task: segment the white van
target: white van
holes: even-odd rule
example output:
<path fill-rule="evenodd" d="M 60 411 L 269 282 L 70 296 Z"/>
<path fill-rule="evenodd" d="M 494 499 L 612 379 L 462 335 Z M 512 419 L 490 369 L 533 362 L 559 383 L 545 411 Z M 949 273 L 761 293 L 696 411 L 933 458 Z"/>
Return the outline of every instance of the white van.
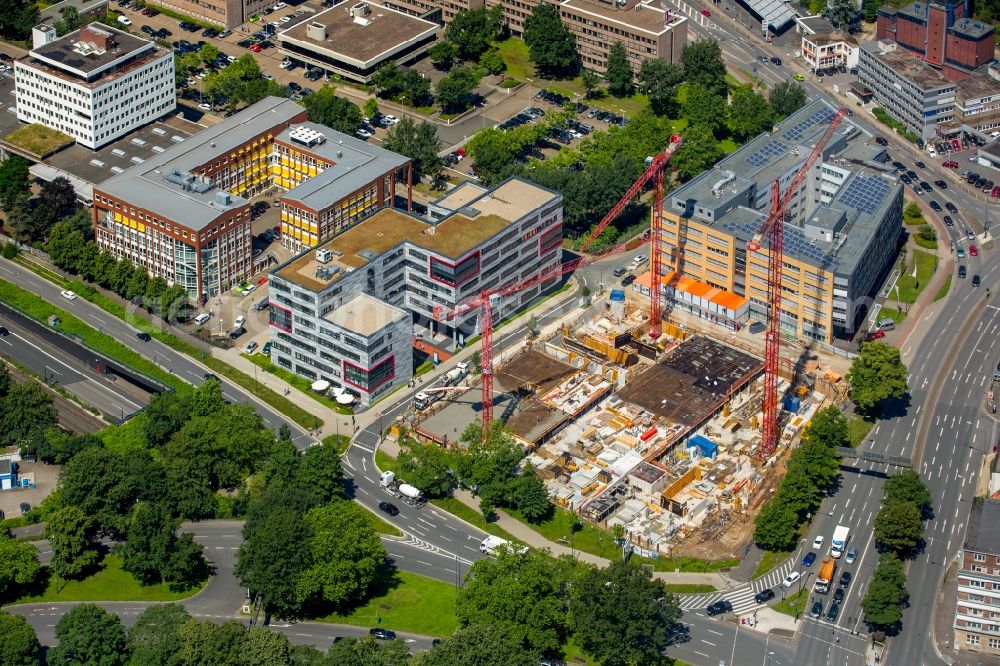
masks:
<path fill-rule="evenodd" d="M 132 25 L 132 21 L 124 15 L 120 15 L 116 18 L 118 22 L 125 26 L 130 26 Z"/>
<path fill-rule="evenodd" d="M 208 321 L 210 317 L 210 315 L 206 313 L 201 313 L 194 318 L 194 324 L 201 325 Z"/>
<path fill-rule="evenodd" d="M 893 331 L 895 328 L 895 323 L 893 319 L 889 318 L 885 318 L 877 321 L 877 327 L 885 331 Z"/>

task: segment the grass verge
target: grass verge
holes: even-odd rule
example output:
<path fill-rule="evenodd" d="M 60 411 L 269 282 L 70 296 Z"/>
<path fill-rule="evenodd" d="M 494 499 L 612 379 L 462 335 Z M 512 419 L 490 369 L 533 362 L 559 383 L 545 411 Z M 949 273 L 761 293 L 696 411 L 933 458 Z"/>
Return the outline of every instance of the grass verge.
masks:
<path fill-rule="evenodd" d="M 431 503 L 443 510 L 486 532 L 513 542 L 521 541 L 494 523 L 486 521 L 481 512 L 472 508 L 455 498 L 432 499 Z"/>
<path fill-rule="evenodd" d="M 311 389 L 312 381 L 305 377 L 297 375 L 270 362 L 270 357 L 262 354 L 240 354 L 245 358 L 258 367 L 284 381 L 311 399 L 330 409 L 342 414 L 348 415 L 353 414 L 352 410 L 338 403 L 324 394 L 319 394 Z"/>
<path fill-rule="evenodd" d="M 941 287 L 935 295 L 933 301 L 938 302 L 946 297 L 950 289 L 952 282 L 953 275 L 950 274 L 946 276 L 945 281 Z"/>
<path fill-rule="evenodd" d="M 322 444 L 335 447 L 339 455 L 343 455 L 346 451 L 350 443 L 350 437 L 346 435 L 335 434 L 322 438 Z"/>
<path fill-rule="evenodd" d="M 892 319 L 895 324 L 898 324 L 904 320 L 906 315 L 902 310 L 892 308 L 883 306 L 879 311 L 879 320 L 886 318 Z"/>
<path fill-rule="evenodd" d="M 177 601 L 195 595 L 204 585 L 181 592 L 172 592 L 167 584 L 143 586 L 130 574 L 122 569 L 122 561 L 118 556 L 109 555 L 104 558 L 97 573 L 79 581 L 57 581 L 54 577 L 50 577 L 45 590 L 41 594 L 22 597 L 15 603 L 107 601 L 130 601 L 153 602 Z"/>
<path fill-rule="evenodd" d="M 775 551 L 776 552 L 766 551 L 751 576 L 751 580 L 755 579 L 771 571 L 791 556 L 791 552 Z"/>
<path fill-rule="evenodd" d="M 715 586 L 708 584 L 680 583 L 669 583 L 664 585 L 665 589 L 670 592 L 677 594 L 693 594 L 710 593 L 718 590 Z"/>
<path fill-rule="evenodd" d="M 682 557 L 662 558 L 651 560 L 644 558 L 632 558 L 644 563 L 652 564 L 655 571 L 670 572 L 678 571 L 692 573 L 712 573 L 735 568 L 739 563 L 739 559 L 708 560 L 692 557 L 680 556 Z"/>
<path fill-rule="evenodd" d="M 389 536 L 400 537 L 402 536 L 401 531 L 385 521 L 380 517 L 374 513 L 370 513 L 372 525 L 376 532 Z"/>
<path fill-rule="evenodd" d="M 390 456 L 381 449 L 376 449 L 374 456 L 376 466 L 377 466 L 380 471 L 391 471 L 398 472 L 398 466 L 396 458 Z"/>
<path fill-rule="evenodd" d="M 365 604 L 345 614 L 331 614 L 318 621 L 366 627 L 379 627 L 431 636 L 448 636 L 458 628 L 455 606 L 456 589 L 454 585 L 404 571 L 397 571 L 392 581 L 381 589 L 376 589 Z"/>
<path fill-rule="evenodd" d="M 531 62 L 529 49 L 522 39 L 510 38 L 496 44 L 505 63 L 507 77 L 522 81 L 534 75 L 534 68 Z"/>
<path fill-rule="evenodd" d="M 937 256 L 933 254 L 919 250 L 913 250 L 912 255 L 916 270 L 916 278 L 911 271 L 901 275 L 897 282 L 899 297 L 899 302 L 912 304 L 930 281 L 937 267 Z"/>
<path fill-rule="evenodd" d="M 803 612 L 809 597 L 810 592 L 807 588 L 799 591 L 774 604 L 772 608 L 777 611 L 793 617 L 800 617 Z"/>
<path fill-rule="evenodd" d="M 620 559 L 621 549 L 615 542 L 611 534 L 606 531 L 579 519 L 571 512 L 555 506 L 550 519 L 537 523 L 528 522 L 517 510 L 506 509 L 506 512 L 550 541 L 601 557 L 612 560 Z M 580 530 L 571 536 L 571 529 L 575 518 Z"/>
<path fill-rule="evenodd" d="M 857 414 L 853 414 L 848 424 L 849 432 L 850 446 L 855 447 L 863 441 L 874 425 L 874 421 L 870 421 Z"/>

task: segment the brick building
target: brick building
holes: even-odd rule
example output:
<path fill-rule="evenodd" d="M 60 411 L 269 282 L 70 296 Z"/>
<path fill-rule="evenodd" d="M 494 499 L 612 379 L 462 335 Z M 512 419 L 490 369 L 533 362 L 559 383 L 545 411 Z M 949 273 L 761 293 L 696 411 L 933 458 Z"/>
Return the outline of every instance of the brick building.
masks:
<path fill-rule="evenodd" d="M 945 76 L 952 80 L 956 80 L 967 77 L 970 73 L 993 59 L 995 44 L 995 29 L 993 25 L 972 19 L 969 4 L 945 0 L 944 4 L 937 2 L 916 2 L 897 9 L 886 7 L 879 11 L 876 26 L 876 39 L 881 40 L 891 40 L 933 65 L 941 68 Z"/>
<path fill-rule="evenodd" d="M 954 631 L 954 647 L 992 655 L 1000 655 L 1000 501 L 989 499 L 984 500 L 976 499 L 973 505 L 963 546 L 959 553 L 959 567 L 957 579 L 957 601 L 953 625 Z"/>

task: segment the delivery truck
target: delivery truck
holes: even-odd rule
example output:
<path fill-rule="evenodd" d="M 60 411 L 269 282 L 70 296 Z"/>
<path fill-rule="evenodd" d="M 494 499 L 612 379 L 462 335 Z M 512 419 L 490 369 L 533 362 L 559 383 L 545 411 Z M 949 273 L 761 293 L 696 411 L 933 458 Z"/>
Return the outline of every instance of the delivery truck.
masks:
<path fill-rule="evenodd" d="M 835 530 L 831 542 L 830 555 L 834 558 L 840 558 L 842 554 L 846 551 L 847 545 L 849 538 L 849 528 L 846 526 L 838 525 Z"/>
<path fill-rule="evenodd" d="M 836 561 L 833 557 L 827 556 L 823 556 L 814 587 L 815 593 L 824 594 L 828 592 L 834 576 L 836 568 Z"/>

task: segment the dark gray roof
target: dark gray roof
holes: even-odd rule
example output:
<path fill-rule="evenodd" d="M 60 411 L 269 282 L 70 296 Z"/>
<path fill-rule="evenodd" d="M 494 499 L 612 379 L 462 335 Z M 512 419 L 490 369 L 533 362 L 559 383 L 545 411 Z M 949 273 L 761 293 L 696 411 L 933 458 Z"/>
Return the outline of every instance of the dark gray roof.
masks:
<path fill-rule="evenodd" d="M 779 30 L 786 25 L 795 19 L 795 12 L 782 0 L 747 0 L 746 3 L 755 14 L 767 22 L 772 29 Z"/>
<path fill-rule="evenodd" d="M 956 21 L 951 29 L 958 33 L 968 36 L 974 39 L 978 39 L 993 33 L 996 30 L 992 24 L 972 19 L 964 18 Z"/>
<path fill-rule="evenodd" d="M 143 39 L 104 24 L 93 24 L 84 29 L 104 31 L 112 35 L 115 43 L 114 47 L 106 50 L 89 48 L 81 46 L 80 29 L 30 51 L 30 55 L 43 62 L 64 69 L 74 70 L 89 75 L 104 69 L 116 62 L 132 58 L 146 51 L 155 51 L 155 44 L 149 40 Z"/>
<path fill-rule="evenodd" d="M 1000 501 L 991 499 L 977 499 L 973 503 L 964 544 L 964 549 L 985 553 L 1000 554 Z"/>

